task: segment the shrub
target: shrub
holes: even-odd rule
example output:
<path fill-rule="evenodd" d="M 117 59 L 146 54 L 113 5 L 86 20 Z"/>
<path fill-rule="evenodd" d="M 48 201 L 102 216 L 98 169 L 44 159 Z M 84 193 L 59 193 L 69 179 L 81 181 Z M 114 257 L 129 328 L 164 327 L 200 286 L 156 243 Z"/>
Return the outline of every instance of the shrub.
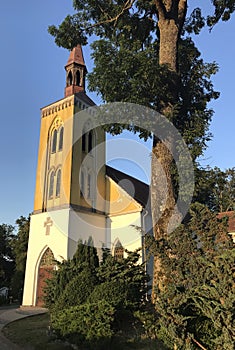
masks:
<path fill-rule="evenodd" d="M 87 298 L 93 290 L 97 282 L 97 278 L 95 276 L 89 269 L 85 269 L 73 278 L 72 279 L 66 286 L 63 292 L 60 296 L 55 304 L 55 308 L 59 310 L 72 306 L 76 306 L 81 304 L 85 302 Z"/>
<path fill-rule="evenodd" d="M 104 300 L 109 302 L 113 307 L 118 308 L 122 308 L 126 306 L 127 302 L 127 293 L 125 285 L 120 281 L 108 281 L 110 282 L 105 282 L 98 285 L 94 288 L 92 293 L 90 295 L 87 300 L 89 302 L 97 302 L 100 300 Z"/>
<path fill-rule="evenodd" d="M 95 303 L 90 303 L 88 302 L 78 306 L 70 307 L 61 311 L 58 311 L 52 314 L 51 317 L 52 326 L 54 330 L 64 337 L 78 341 L 88 341 L 90 344 L 99 340 L 111 339 L 113 333 L 112 329 L 112 325 L 114 318 L 114 309 L 112 305 L 106 301 L 102 300 Z"/>

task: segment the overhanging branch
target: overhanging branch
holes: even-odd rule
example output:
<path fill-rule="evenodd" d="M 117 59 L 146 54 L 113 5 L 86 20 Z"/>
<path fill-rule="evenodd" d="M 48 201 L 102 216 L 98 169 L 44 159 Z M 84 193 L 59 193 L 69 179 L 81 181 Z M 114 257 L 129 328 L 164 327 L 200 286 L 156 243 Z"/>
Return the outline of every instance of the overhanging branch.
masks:
<path fill-rule="evenodd" d="M 95 23 L 90 26 L 85 28 L 86 29 L 90 29 L 101 25 L 110 23 L 114 23 L 114 26 L 116 26 L 118 19 L 127 11 L 132 8 L 133 4 L 134 4 L 135 0 L 127 0 L 124 5 L 122 9 L 116 16 L 97 23 Z M 105 14 L 107 16 L 109 16 L 100 5 L 99 7 L 101 12 Z"/>

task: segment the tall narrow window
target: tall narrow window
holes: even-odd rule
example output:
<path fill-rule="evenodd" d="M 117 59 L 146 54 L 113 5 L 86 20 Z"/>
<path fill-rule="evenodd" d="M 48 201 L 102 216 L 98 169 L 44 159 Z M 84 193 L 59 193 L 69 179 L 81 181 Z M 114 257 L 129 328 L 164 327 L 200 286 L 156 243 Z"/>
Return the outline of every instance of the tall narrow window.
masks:
<path fill-rule="evenodd" d="M 61 172 L 60 168 L 57 172 L 56 187 L 56 196 L 58 197 L 60 196 L 61 180 Z"/>
<path fill-rule="evenodd" d="M 50 175 L 49 188 L 48 197 L 51 198 L 53 197 L 54 189 L 54 171 L 52 171 Z"/>
<path fill-rule="evenodd" d="M 57 130 L 54 130 L 53 134 L 52 143 L 52 153 L 55 153 L 56 152 L 57 140 Z"/>
<path fill-rule="evenodd" d="M 72 84 L 72 79 L 73 81 L 72 77 L 73 78 L 72 76 L 72 72 L 70 71 L 67 78 L 67 86 L 73 85 Z"/>
<path fill-rule="evenodd" d="M 88 135 L 88 151 L 89 153 L 92 149 L 93 135 L 91 134 L 93 134 L 91 130 Z"/>
<path fill-rule="evenodd" d="M 80 83 L 80 73 L 78 70 L 76 73 L 76 85 L 78 86 L 82 85 Z"/>
<path fill-rule="evenodd" d="M 63 141 L 64 129 L 65 128 L 61 127 L 59 135 L 59 150 L 60 152 L 63 148 Z"/>
<path fill-rule="evenodd" d="M 85 134 L 83 130 L 82 139 L 82 151 L 85 152 L 86 150 L 86 132 Z"/>
<path fill-rule="evenodd" d="M 84 172 L 82 171 L 81 170 L 80 177 L 80 194 L 83 198 L 84 196 L 85 181 L 85 179 Z"/>

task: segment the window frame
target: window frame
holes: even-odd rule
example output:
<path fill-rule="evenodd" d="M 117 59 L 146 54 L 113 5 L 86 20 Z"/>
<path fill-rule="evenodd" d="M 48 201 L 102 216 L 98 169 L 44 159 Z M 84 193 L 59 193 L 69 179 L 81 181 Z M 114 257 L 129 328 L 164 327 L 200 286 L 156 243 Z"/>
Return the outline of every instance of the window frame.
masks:
<path fill-rule="evenodd" d="M 61 181 L 62 175 L 61 168 L 59 168 L 56 173 L 56 190 L 55 195 L 57 198 L 60 197 L 61 191 Z"/>
<path fill-rule="evenodd" d="M 63 150 L 64 136 L 64 128 L 62 125 L 61 128 L 59 130 L 59 134 L 58 147 L 58 151 L 62 151 Z"/>
<path fill-rule="evenodd" d="M 54 129 L 51 135 L 52 135 L 51 142 L 51 153 L 56 153 L 57 149 L 57 139 L 58 133 L 57 129 Z"/>
<path fill-rule="evenodd" d="M 48 199 L 53 199 L 54 195 L 54 187 L 55 171 L 53 170 L 51 171 L 50 171 L 49 175 L 49 179 L 48 194 Z"/>

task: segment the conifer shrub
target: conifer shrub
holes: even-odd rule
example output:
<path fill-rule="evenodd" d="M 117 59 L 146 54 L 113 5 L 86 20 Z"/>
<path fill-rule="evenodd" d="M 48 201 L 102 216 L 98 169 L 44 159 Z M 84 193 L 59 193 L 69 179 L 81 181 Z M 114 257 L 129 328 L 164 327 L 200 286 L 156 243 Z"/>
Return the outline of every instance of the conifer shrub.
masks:
<path fill-rule="evenodd" d="M 85 268 L 85 269 L 72 278 L 70 282 L 66 285 L 64 290 L 58 299 L 55 304 L 55 308 L 59 310 L 73 306 L 75 306 L 80 305 L 86 301 L 88 297 L 92 292 L 94 288 L 97 283 L 97 279 L 95 275 L 87 268 Z"/>
<path fill-rule="evenodd" d="M 199 344 L 208 350 L 234 350 L 235 328 L 235 290 L 234 286 L 235 276 L 234 262 L 235 258 L 235 248 L 231 238 L 227 233 L 226 223 L 218 219 L 216 213 L 211 212 L 208 208 L 196 202 L 191 207 L 189 219 L 164 239 L 154 241 L 151 248 L 156 256 L 160 259 L 162 270 L 164 274 L 164 284 L 155 286 L 156 294 L 155 309 L 158 315 L 158 319 L 156 325 L 157 335 L 168 347 L 183 350 L 198 348 Z"/>
<path fill-rule="evenodd" d="M 100 300 L 105 300 L 109 302 L 113 307 L 118 308 L 125 308 L 128 304 L 126 287 L 124 283 L 120 281 L 109 281 L 100 284 L 96 286 L 88 297 L 87 301 L 90 302 L 97 302 Z"/>
<path fill-rule="evenodd" d="M 115 309 L 109 302 L 104 300 L 99 300 L 101 301 L 90 303 L 92 302 L 87 302 L 80 305 L 75 306 L 64 309 L 60 311 L 58 310 L 51 315 L 51 321 L 53 329 L 61 336 L 77 343 L 86 342 L 90 344 L 102 341 L 111 339 L 113 333 L 112 328 L 112 324 L 114 319 L 114 315 Z"/>
<path fill-rule="evenodd" d="M 76 344 L 81 344 L 93 349 L 107 349 L 110 341 L 114 334 L 123 332 L 136 321 L 133 312 L 143 303 L 143 299 L 146 295 L 148 278 L 145 272 L 144 265 L 139 264 L 139 256 L 138 252 L 130 252 L 127 258 L 119 262 L 106 251 L 104 253 L 102 262 L 99 263 L 96 249 L 90 245 L 83 244 L 79 241 L 77 250 L 72 259 L 58 264 L 58 268 L 48 282 L 46 292 L 46 304 L 50 311 L 52 328 L 59 337 L 63 337 Z"/>

